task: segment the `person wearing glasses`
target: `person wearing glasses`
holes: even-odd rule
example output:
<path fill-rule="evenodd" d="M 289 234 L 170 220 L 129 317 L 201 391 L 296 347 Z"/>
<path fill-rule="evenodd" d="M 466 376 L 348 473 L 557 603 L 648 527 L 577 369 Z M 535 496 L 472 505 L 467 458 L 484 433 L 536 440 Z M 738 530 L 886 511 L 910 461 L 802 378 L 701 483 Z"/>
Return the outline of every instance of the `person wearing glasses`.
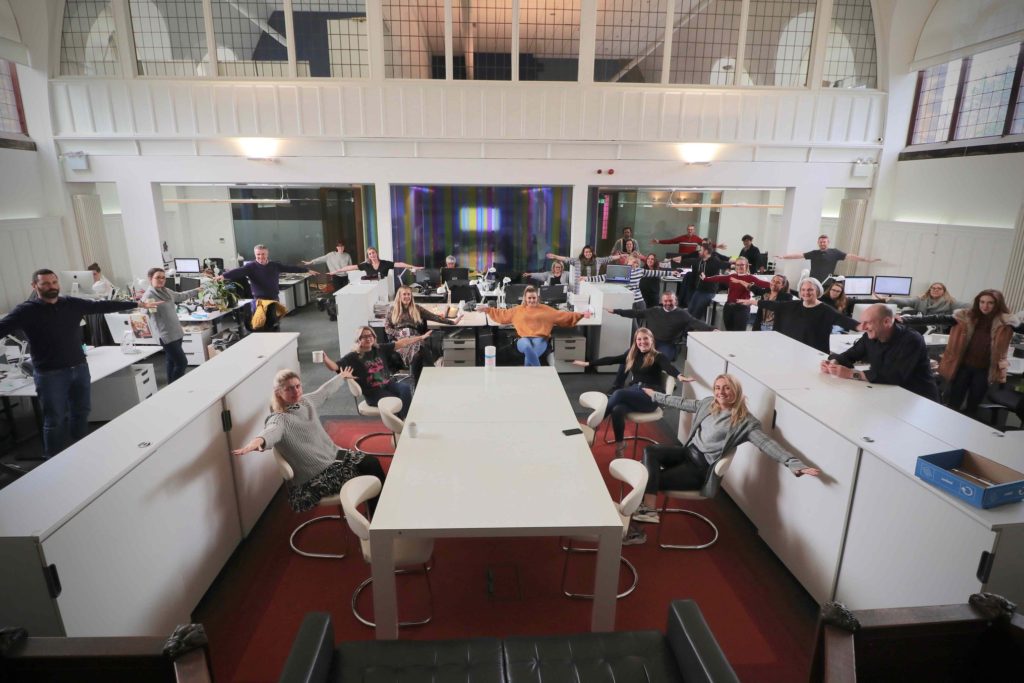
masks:
<path fill-rule="evenodd" d="M 404 421 L 412 399 L 412 389 L 410 385 L 397 381 L 392 377 L 389 356 L 397 350 L 426 340 L 430 335 L 430 330 L 422 334 L 399 339 L 392 343 L 378 344 L 376 334 L 372 328 L 364 326 L 358 329 L 355 343 L 351 351 L 336 362 L 324 354 L 324 365 L 333 372 L 340 373 L 345 368 L 351 369 L 352 378 L 359 384 L 368 405 L 375 407 L 380 399 L 389 396 L 398 397 L 402 402 L 402 409 L 396 416 Z"/>
<path fill-rule="evenodd" d="M 345 380 L 353 377 L 351 368 L 346 367 L 312 393 L 304 394 L 301 379 L 293 369 L 282 369 L 276 374 L 270 403 L 271 413 L 265 420 L 264 429 L 243 447 L 232 451 L 233 455 L 240 456 L 250 452 L 274 449 L 285 459 L 294 471 L 294 476 L 288 483 L 288 501 L 294 512 L 303 512 L 317 506 L 322 498 L 336 495 L 344 483 L 357 476 L 372 475 L 384 482 L 385 474 L 378 460 L 373 456 L 339 448 L 325 431 L 317 411 L 343 384 Z M 371 515 L 377 503 L 375 498 L 368 502 Z"/>

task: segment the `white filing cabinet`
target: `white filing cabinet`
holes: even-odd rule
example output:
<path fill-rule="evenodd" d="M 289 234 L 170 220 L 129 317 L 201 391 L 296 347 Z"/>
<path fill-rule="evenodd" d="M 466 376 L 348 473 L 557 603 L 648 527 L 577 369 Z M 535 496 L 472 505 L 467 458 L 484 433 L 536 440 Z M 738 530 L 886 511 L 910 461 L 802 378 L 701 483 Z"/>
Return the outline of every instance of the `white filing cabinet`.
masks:
<path fill-rule="evenodd" d="M 157 391 L 156 381 L 153 364 L 133 364 L 92 384 L 90 422 L 106 422 L 114 419 L 152 395 Z"/>
<path fill-rule="evenodd" d="M 197 366 L 205 362 L 208 358 L 208 354 L 207 347 L 212 340 L 212 328 L 208 325 L 196 331 L 186 334 L 183 339 L 182 349 L 185 354 L 188 366 Z"/>
<path fill-rule="evenodd" d="M 466 329 L 447 333 L 442 342 L 444 363 L 446 367 L 472 367 L 476 365 L 476 340 L 472 329 Z"/>
<path fill-rule="evenodd" d="M 597 358 L 622 354 L 627 351 L 631 342 L 633 321 L 629 318 L 603 313 L 602 322 L 596 333 L 596 350 L 591 354 L 593 358 Z M 580 286 L 581 295 L 590 295 L 592 306 L 613 309 L 630 309 L 633 305 L 633 294 L 627 287 L 617 284 L 583 282 Z M 615 373 L 619 369 L 614 365 L 597 367 L 597 371 L 603 373 Z"/>
<path fill-rule="evenodd" d="M 552 338 L 554 365 L 558 373 L 583 373 L 585 368 L 573 365 L 572 360 L 586 360 L 586 337 L 580 330 L 574 329 L 568 330 L 554 329 Z"/>

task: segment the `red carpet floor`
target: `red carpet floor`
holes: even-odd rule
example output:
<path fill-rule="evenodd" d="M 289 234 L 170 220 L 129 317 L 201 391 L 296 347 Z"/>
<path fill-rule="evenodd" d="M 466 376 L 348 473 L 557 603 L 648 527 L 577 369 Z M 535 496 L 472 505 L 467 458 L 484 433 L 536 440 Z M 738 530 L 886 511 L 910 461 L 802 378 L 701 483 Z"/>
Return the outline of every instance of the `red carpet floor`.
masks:
<path fill-rule="evenodd" d="M 791 683 L 807 679 L 818 607 L 760 539 L 742 512 L 723 494 L 713 501 L 693 506 L 717 522 L 722 536 L 712 548 L 696 551 L 660 550 L 654 541 L 655 525 L 643 525 L 650 537 L 645 545 L 625 547 L 624 553 L 638 569 L 641 584 L 632 595 L 618 602 L 616 630 L 664 629 L 668 602 L 676 598 L 696 599 L 716 637 L 742 681 Z M 288 654 L 291 641 L 306 611 L 331 612 L 338 641 L 373 639 L 373 630 L 358 623 L 349 610 L 352 591 L 369 573 L 350 532 L 339 522 L 322 522 L 307 530 L 299 539 L 300 547 L 336 553 L 349 544 L 348 558 L 333 560 L 300 557 L 287 548 L 291 529 L 314 514 L 296 515 L 288 507 L 282 489 L 198 606 L 193 618 L 206 626 L 216 681 L 275 682 Z M 401 638 L 413 639 L 581 632 L 589 628 L 590 602 L 563 598 L 559 588 L 564 556 L 555 538 L 446 539 L 437 542 L 432 578 L 434 619 L 429 625 L 401 630 Z M 417 618 L 427 607 L 422 577 L 399 577 L 399 601 L 403 618 Z M 380 428 L 379 422 L 360 419 L 331 419 L 324 422 L 336 443 L 349 447 L 357 435 Z M 576 555 L 570 563 L 569 580 L 575 590 L 590 590 L 593 558 Z M 678 516 L 671 520 L 674 539 L 707 531 Z M 596 445 L 594 458 L 605 475 L 613 447 Z M 673 439 L 659 424 L 643 426 L 641 431 L 666 443 Z M 373 614 L 369 589 L 360 604 L 364 614 Z M 387 450 L 387 439 L 375 439 L 364 445 Z"/>

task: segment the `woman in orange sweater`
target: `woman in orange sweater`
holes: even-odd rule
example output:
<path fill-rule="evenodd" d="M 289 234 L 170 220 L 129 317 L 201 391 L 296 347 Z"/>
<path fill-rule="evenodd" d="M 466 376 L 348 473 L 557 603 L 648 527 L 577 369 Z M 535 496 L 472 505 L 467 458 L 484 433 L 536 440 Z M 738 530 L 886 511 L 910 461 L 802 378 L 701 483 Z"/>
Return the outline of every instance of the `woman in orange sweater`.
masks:
<path fill-rule="evenodd" d="M 581 318 L 590 318 L 591 312 L 575 313 L 561 311 L 540 303 L 538 289 L 531 286 L 524 290 L 522 304 L 509 309 L 500 309 L 478 306 L 477 310 L 483 309 L 492 320 L 500 324 L 513 324 L 519 338 L 516 344 L 517 348 L 525 357 L 524 366 L 540 366 L 539 358 L 547 348 L 549 338 L 553 327 L 574 327 Z"/>

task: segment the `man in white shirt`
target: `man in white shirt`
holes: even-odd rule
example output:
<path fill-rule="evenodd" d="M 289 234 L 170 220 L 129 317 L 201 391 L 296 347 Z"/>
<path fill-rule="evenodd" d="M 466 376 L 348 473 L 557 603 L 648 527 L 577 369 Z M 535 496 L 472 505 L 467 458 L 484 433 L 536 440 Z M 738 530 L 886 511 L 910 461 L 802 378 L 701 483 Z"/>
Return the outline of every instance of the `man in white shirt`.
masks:
<path fill-rule="evenodd" d="M 345 243 L 339 240 L 334 251 L 309 261 L 301 261 L 303 265 L 308 266 L 319 263 L 326 263 L 327 267 L 327 271 L 332 273 L 352 264 L 352 256 L 345 251 Z M 345 273 L 335 275 L 332 274 L 332 284 L 336 292 L 347 285 L 349 281 L 348 275 Z"/>

